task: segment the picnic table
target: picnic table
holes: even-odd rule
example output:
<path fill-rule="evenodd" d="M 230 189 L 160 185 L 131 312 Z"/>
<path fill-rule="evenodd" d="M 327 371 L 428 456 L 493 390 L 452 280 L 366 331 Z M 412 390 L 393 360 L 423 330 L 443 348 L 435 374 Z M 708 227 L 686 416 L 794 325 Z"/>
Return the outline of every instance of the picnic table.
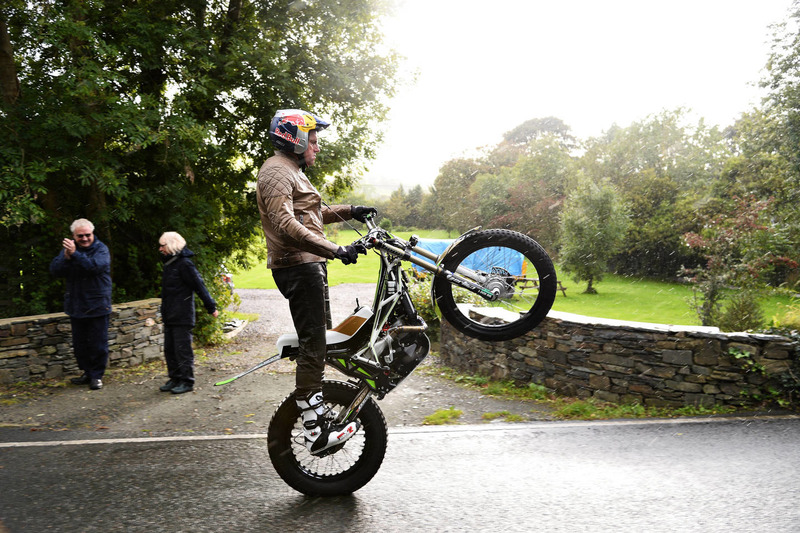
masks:
<path fill-rule="evenodd" d="M 524 276 L 514 276 L 514 286 L 522 290 L 529 288 L 538 288 L 539 284 L 539 278 L 528 278 Z M 565 298 L 566 296 L 566 289 L 568 288 L 563 286 L 561 281 L 557 280 L 558 288 L 557 290 L 562 292 Z"/>

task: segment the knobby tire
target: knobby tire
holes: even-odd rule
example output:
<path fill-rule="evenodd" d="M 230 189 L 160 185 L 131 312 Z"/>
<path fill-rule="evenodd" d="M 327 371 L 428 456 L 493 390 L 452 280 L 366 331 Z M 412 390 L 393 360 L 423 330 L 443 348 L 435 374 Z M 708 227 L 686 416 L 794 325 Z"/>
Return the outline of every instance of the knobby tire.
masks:
<path fill-rule="evenodd" d="M 467 336 L 486 341 L 502 341 L 519 337 L 537 326 L 547 315 L 555 299 L 557 287 L 556 273 L 552 262 L 546 252 L 536 241 L 525 235 L 509 230 L 491 229 L 472 233 L 456 244 L 440 263 L 444 269 L 453 273 L 462 265 L 485 274 L 488 280 L 484 286 L 499 289 L 510 296 L 502 298 L 495 303 L 483 302 L 473 297 L 479 307 L 494 307 L 506 310 L 507 321 L 486 320 L 478 316 L 471 316 L 468 309 L 458 307 L 459 293 L 467 293 L 463 289 L 455 288 L 447 278 L 438 275 L 433 282 L 433 293 L 442 316 L 456 329 Z M 515 257 L 525 256 L 527 272 L 509 276 L 503 273 L 503 252 L 515 253 Z"/>
<path fill-rule="evenodd" d="M 280 404 L 269 425 L 268 434 L 269 455 L 275 469 L 281 478 L 294 489 L 309 496 L 332 496 L 349 494 L 361 488 L 372 479 L 379 469 L 384 457 L 388 439 L 387 426 L 384 416 L 374 400 L 370 398 L 361 410 L 358 416 L 361 426 L 358 432 L 333 453 L 322 457 L 313 456 L 306 450 L 303 434 L 301 414 L 296 405 L 295 396 L 293 392 Z M 323 396 L 326 406 L 339 412 L 348 407 L 359 390 L 349 383 L 326 380 L 323 384 Z"/>

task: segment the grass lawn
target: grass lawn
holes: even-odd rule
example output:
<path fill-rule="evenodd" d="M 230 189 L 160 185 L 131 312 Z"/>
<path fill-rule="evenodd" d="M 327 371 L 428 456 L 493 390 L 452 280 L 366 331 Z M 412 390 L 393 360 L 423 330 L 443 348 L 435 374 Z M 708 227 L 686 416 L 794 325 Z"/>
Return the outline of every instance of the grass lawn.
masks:
<path fill-rule="evenodd" d="M 606 275 L 601 282 L 595 282 L 594 286 L 598 294 L 590 295 L 583 292 L 586 288 L 586 282 L 577 283 L 559 272 L 558 277 L 567 289 L 567 297 L 558 292 L 553 308 L 555 310 L 591 316 L 624 320 L 667 324 L 700 325 L 695 312 L 689 306 L 686 300 L 692 296 L 691 288 L 685 285 L 673 284 L 614 275 Z"/>
<path fill-rule="evenodd" d="M 586 288 L 586 282 L 577 283 L 559 272 L 559 278 L 567 289 L 567 298 L 558 292 L 552 309 L 582 315 L 633 321 L 681 325 L 700 325 L 700 321 L 694 309 L 690 307 L 689 301 L 692 297 L 691 286 L 682 284 L 661 282 L 616 275 L 606 275 L 601 282 L 593 284 L 599 294 L 591 295 L 582 293 Z M 769 324 L 774 316 L 780 317 L 784 315 L 791 304 L 797 305 L 797 300 L 787 296 L 773 295 L 764 299 L 761 304 L 765 319 Z"/>
<path fill-rule="evenodd" d="M 578 283 L 559 272 L 558 276 L 568 291 L 565 298 L 559 290 L 552 309 L 582 315 L 633 321 L 683 325 L 700 325 L 698 317 L 687 301 L 692 297 L 691 287 L 687 285 L 668 283 L 607 274 L 601 282 L 593 284 L 599 294 L 592 295 L 584 294 L 586 282 Z M 373 283 L 377 280 L 379 261 L 377 255 L 371 251 L 365 256 L 360 256 L 357 265 L 344 265 L 339 261 L 328 262 L 329 284 L 334 285 L 345 283 Z M 276 288 L 271 274 L 264 261 L 245 272 L 235 273 L 234 280 L 236 288 L 247 289 L 267 289 Z M 771 296 L 761 304 L 768 322 L 775 316 L 782 316 L 793 299 L 785 296 Z M 412 233 L 424 238 L 455 238 L 444 231 L 432 231 L 419 230 L 394 232 L 400 237 L 408 239 Z M 352 242 L 359 237 L 354 231 L 347 229 L 330 236 L 334 242 L 344 245 Z"/>
<path fill-rule="evenodd" d="M 379 259 L 376 253 L 371 251 L 365 256 L 360 256 L 356 265 L 345 265 L 338 261 L 329 261 L 328 266 L 329 284 L 333 286 L 344 283 L 372 283 L 377 281 L 379 263 Z M 256 265 L 248 271 L 235 273 L 234 280 L 236 288 L 247 289 L 272 289 L 276 288 L 271 274 L 265 261 Z M 430 238 L 441 239 L 452 238 L 456 236 L 449 237 L 445 230 L 415 230 L 406 232 L 400 231 L 393 232 L 398 236 L 407 240 L 413 233 L 422 238 Z M 349 230 L 341 230 L 335 235 L 327 235 L 335 242 L 342 245 L 350 244 L 358 238 L 357 232 Z"/>

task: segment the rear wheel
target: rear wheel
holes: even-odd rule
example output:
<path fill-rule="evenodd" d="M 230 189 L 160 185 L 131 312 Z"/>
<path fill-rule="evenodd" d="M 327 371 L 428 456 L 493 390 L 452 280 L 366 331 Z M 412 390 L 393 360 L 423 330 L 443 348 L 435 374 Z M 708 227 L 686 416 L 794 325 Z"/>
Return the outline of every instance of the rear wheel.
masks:
<path fill-rule="evenodd" d="M 361 426 L 357 433 L 342 445 L 330 449 L 320 456 L 311 455 L 305 445 L 300 411 L 297 407 L 293 392 L 280 405 L 273 416 L 268 429 L 269 454 L 273 465 L 280 477 L 289 485 L 296 490 L 310 496 L 332 496 L 352 493 L 367 484 L 377 472 L 384 457 L 388 438 L 385 418 L 373 399 L 369 399 L 356 417 Z M 358 392 L 356 386 L 336 381 L 324 381 L 323 386 L 323 398 L 328 412 L 332 416 L 348 407 Z"/>
<path fill-rule="evenodd" d="M 446 276 L 437 276 L 433 282 L 433 294 L 442 316 L 456 329 L 466 335 L 485 341 L 500 341 L 515 338 L 533 329 L 546 317 L 555 299 L 557 282 L 554 266 L 544 249 L 534 240 L 520 233 L 508 230 L 490 229 L 469 234 L 455 245 L 442 260 L 441 266 L 454 275 L 467 279 L 496 295 L 495 301 L 488 301 L 464 289 L 457 287 Z M 470 302 L 481 310 L 477 313 L 470 313 Z"/>

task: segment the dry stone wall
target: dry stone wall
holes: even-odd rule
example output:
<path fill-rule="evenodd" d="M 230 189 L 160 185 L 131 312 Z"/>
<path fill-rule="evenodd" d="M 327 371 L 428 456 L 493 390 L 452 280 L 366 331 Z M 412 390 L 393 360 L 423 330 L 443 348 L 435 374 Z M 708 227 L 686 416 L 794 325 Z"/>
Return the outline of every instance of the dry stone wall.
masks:
<path fill-rule="evenodd" d="M 655 406 L 673 406 L 750 405 L 758 403 L 780 388 L 780 378 L 790 372 L 793 359 L 797 358 L 798 345 L 790 339 L 780 336 L 739 333 L 721 333 L 715 328 L 671 326 L 600 319 L 551 311 L 547 318 L 530 333 L 510 341 L 487 343 L 464 336 L 445 323 L 442 324 L 440 354 L 445 364 L 462 372 L 543 385 L 561 394 L 583 398 L 593 398 L 620 403 L 636 403 Z"/>
<path fill-rule="evenodd" d="M 10 383 L 47 378 L 58 378 L 79 372 L 73 353 L 71 342 L 71 327 L 69 317 L 63 313 L 0 319 L 0 383 Z M 163 352 L 163 331 L 159 308 L 161 299 L 149 299 L 113 305 L 109 326 L 109 366 L 130 366 L 161 357 Z"/>

